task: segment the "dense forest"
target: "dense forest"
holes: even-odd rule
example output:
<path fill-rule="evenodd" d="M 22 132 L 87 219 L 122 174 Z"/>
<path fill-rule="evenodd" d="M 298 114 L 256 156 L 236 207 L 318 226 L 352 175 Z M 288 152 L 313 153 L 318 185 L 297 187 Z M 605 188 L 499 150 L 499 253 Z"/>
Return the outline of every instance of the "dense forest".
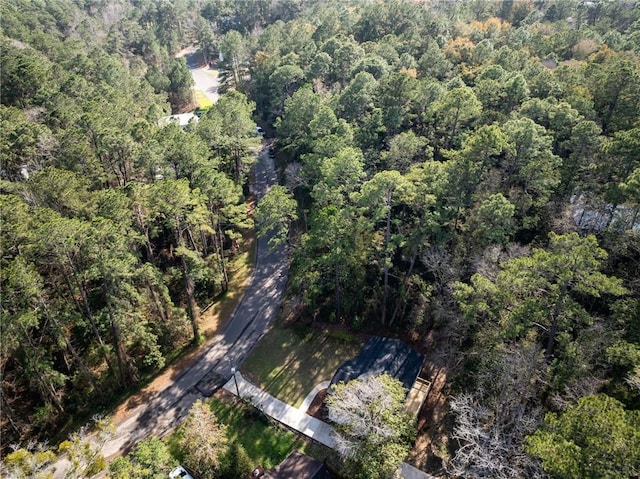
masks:
<path fill-rule="evenodd" d="M 250 166 L 257 146 L 256 121 L 271 135 L 283 186 L 273 188 L 256 210 L 258 232 L 272 231 L 274 243 L 288 243 L 292 258 L 287 298 L 303 322 L 335 323 L 352 330 L 405 338 L 446 371 L 447 420 L 423 426 L 419 434 L 430 435 L 430 470 L 457 477 L 639 477 L 640 467 L 640 5 L 631 1 L 501 1 L 101 0 L 17 0 L 2 3 L 1 143 L 2 445 L 52 435 L 68 418 L 89 412 L 162 367 L 175 350 L 199 340 L 198 311 L 228 287 L 227 261 L 237 252 L 237 242 L 253 225 L 247 204 Z M 196 44 L 207 61 L 217 61 L 224 96 L 193 125 L 158 125 L 161 116 L 194 109 L 189 71 L 179 51 Z"/>

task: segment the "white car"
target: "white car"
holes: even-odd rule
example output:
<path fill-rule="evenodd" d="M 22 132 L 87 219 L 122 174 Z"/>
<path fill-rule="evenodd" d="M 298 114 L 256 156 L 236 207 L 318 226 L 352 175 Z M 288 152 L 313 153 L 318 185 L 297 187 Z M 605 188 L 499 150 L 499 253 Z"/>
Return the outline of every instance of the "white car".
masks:
<path fill-rule="evenodd" d="M 258 126 L 257 126 L 255 130 L 256 134 L 262 136 L 266 135 L 265 134 L 264 129 Z"/>
<path fill-rule="evenodd" d="M 183 467 L 182 466 L 178 466 L 173 470 L 169 473 L 169 478 L 172 479 L 194 479 L 192 475 Z"/>

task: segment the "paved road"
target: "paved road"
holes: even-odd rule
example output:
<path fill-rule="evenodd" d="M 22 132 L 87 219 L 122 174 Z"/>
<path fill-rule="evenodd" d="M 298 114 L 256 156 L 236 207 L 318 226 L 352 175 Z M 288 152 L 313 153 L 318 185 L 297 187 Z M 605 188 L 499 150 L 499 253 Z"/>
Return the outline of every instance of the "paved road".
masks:
<path fill-rule="evenodd" d="M 219 85 L 218 76 L 210 73 L 214 72 L 208 67 L 202 67 L 190 70 L 195 83 L 195 88 L 202 91 L 213 103 L 217 103 L 219 96 L 218 89 Z"/>
<path fill-rule="evenodd" d="M 224 332 L 216 338 L 208 349 L 203 351 L 191 366 L 180 374 L 167 388 L 157 393 L 150 401 L 134 410 L 124 422 L 118 425 L 117 435 L 107 443 L 103 451 L 107 458 L 128 449 L 137 442 L 151 435 L 161 436 L 172 430 L 186 415 L 192 403 L 198 398 L 210 396 L 230 378 L 232 367 L 238 368 L 275 318 L 286 283 L 287 260 L 284 248 L 273 250 L 267 248 L 267 237 L 258 240 L 255 269 L 251 281 Z M 259 199 L 277 179 L 273 163 L 263 149 L 255 168 L 254 191 Z"/>
<path fill-rule="evenodd" d="M 219 87 L 219 83 L 218 76 L 212 74 L 213 70 L 210 69 L 208 65 L 203 65 L 202 57 L 196 48 L 194 47 L 189 49 L 184 50 L 183 53 L 195 84 L 195 88 L 202 91 L 213 103 L 216 103 L 219 97 L 218 89 Z"/>
<path fill-rule="evenodd" d="M 287 260 L 284 248 L 270 250 L 267 246 L 268 238 L 260 238 L 257 243 L 256 266 L 249 285 L 223 333 L 217 336 L 208 348 L 202 351 L 189 368 L 178 373 L 167 388 L 158 392 L 145 403 L 132 410 L 124 420 L 116 425 L 118 431 L 105 445 L 102 451 L 105 457 L 111 458 L 129 450 L 138 442 L 152 435 L 161 436 L 167 434 L 185 418 L 191 406 L 196 399 L 210 396 L 230 378 L 232 367 L 238 368 L 268 328 L 275 317 L 281 301 L 287 278 Z M 253 189 L 259 200 L 271 185 L 278 181 L 274 166 L 265 149 L 262 149 L 254 169 L 255 179 Z M 68 465 L 64 460 L 56 464 L 55 478 L 62 478 Z"/>

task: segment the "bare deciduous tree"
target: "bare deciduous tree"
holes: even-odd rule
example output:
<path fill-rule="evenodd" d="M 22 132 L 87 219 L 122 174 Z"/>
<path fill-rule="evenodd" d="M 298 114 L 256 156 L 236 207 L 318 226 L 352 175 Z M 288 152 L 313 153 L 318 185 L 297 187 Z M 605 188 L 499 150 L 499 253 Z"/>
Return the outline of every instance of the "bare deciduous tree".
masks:
<path fill-rule="evenodd" d="M 409 450 L 410 442 L 415 431 L 414 419 L 404 409 L 405 390 L 400 382 L 386 374 L 376 376 L 364 376 L 349 382 L 335 385 L 328 401 L 329 418 L 336 424 L 336 449 L 345 462 L 347 471 L 352 477 L 385 478 L 392 477 Z"/>
<path fill-rule="evenodd" d="M 536 430 L 542 419 L 542 410 L 534 406 L 542 355 L 534 345 L 527 345 L 522 348 L 508 350 L 499 356 L 493 365 L 487 369 L 483 376 L 479 377 L 478 386 L 475 392 L 460 394 L 452 399 L 450 405 L 456 417 L 456 424 L 453 437 L 461 445 L 447 467 L 454 477 L 478 478 L 514 479 L 523 477 L 542 478 L 546 476 L 536 461 L 526 454 L 522 447 L 525 436 Z"/>

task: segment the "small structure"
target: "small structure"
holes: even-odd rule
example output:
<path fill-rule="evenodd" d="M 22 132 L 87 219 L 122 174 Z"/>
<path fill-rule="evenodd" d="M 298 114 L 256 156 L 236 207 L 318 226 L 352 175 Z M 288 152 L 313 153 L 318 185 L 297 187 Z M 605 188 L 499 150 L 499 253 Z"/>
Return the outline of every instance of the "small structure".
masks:
<path fill-rule="evenodd" d="M 401 340 L 376 336 L 369 339 L 362 348 L 357 357 L 342 364 L 331 381 L 331 385 L 341 382 L 345 383 L 364 375 L 377 375 L 385 373 L 401 382 L 406 391 L 405 402 L 405 409 L 413 415 L 417 416 L 431 388 L 431 383 L 419 377 L 424 361 L 424 355 L 417 352 Z"/>
<path fill-rule="evenodd" d="M 297 451 L 293 451 L 284 461 L 277 466 L 265 472 L 263 479 L 339 479 L 334 474 L 329 471 L 325 464 L 301 453 Z"/>
<path fill-rule="evenodd" d="M 425 356 L 417 352 L 402 341 L 397 339 L 374 336 L 367 341 L 356 358 L 346 361 L 339 367 L 331 381 L 331 385 L 341 382 L 348 382 L 365 374 L 377 375 L 385 373 L 401 382 L 407 391 L 412 388 L 422 368 Z"/>
<path fill-rule="evenodd" d="M 178 466 L 173 470 L 169 473 L 169 478 L 172 479 L 194 479 L 192 475 L 182 466 Z"/>
<path fill-rule="evenodd" d="M 199 117 L 193 112 L 188 112 L 190 113 L 185 113 L 167 116 L 161 118 L 158 122 L 159 126 L 164 126 L 169 124 L 174 123 L 184 128 L 192 121 L 196 122 L 199 121 Z"/>
<path fill-rule="evenodd" d="M 606 204 L 597 198 L 584 194 L 571 196 L 570 205 L 570 210 L 576 225 L 583 233 L 598 233 L 610 229 L 614 231 L 624 231 L 631 230 L 637 233 L 640 232 L 640 207 L 622 204 L 618 205 Z"/>
<path fill-rule="evenodd" d="M 413 416 L 416 418 L 431 389 L 432 382 L 419 377 L 418 377 L 410 391 L 408 393 L 405 402 L 405 410 L 409 412 Z"/>

